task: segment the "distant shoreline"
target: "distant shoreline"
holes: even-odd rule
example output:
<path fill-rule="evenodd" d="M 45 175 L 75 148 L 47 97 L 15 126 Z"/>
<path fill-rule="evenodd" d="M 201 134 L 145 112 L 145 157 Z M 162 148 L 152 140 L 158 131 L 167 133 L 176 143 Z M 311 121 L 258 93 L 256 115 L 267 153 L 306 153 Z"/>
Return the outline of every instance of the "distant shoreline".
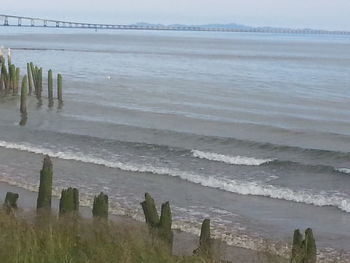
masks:
<path fill-rule="evenodd" d="M 158 31 L 183 31 L 216 32 L 235 32 L 258 33 L 278 33 L 301 34 L 316 34 L 339 35 L 350 35 L 350 31 L 340 30 L 331 31 L 333 30 L 311 29 L 307 28 L 297 29 L 278 27 L 270 27 L 266 26 L 260 27 L 254 27 L 232 23 L 230 24 L 218 24 L 196 25 L 172 24 L 168 25 L 160 24 L 143 23 L 127 24 L 109 24 L 91 23 L 67 21 L 30 17 L 4 14 L 0 14 L 0 18 L 4 18 L 4 23 L 0 25 L 5 27 L 44 28 L 57 28 L 78 29 L 111 30 L 135 30 Z"/>

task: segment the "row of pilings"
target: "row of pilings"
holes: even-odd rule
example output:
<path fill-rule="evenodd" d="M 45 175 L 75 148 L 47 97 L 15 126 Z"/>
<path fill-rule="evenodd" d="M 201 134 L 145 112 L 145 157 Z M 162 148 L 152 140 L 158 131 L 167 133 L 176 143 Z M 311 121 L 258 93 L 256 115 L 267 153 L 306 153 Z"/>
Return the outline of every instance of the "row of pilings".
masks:
<path fill-rule="evenodd" d="M 174 235 L 172 229 L 172 215 L 170 203 L 166 202 L 161 205 L 160 217 L 154 200 L 149 193 L 145 193 L 145 198 L 141 205 L 149 231 L 150 235 L 158 239 L 164 243 L 167 250 L 172 253 Z M 313 234 L 312 229 L 308 228 L 303 236 L 298 228 L 294 233 L 290 261 L 292 263 L 316 263 L 316 243 Z M 40 180 L 39 191 L 37 199 L 37 213 L 42 215 L 51 214 L 53 177 L 53 166 L 50 156 L 44 156 L 43 165 L 40 174 Z M 71 187 L 62 190 L 59 205 L 59 217 L 68 216 L 79 217 L 79 189 Z M 193 251 L 194 255 L 211 259 L 213 255 L 213 239 L 210 232 L 210 219 L 205 219 L 202 223 L 198 248 Z M 109 207 L 108 195 L 102 192 L 94 197 L 92 212 L 93 218 L 102 221 L 108 221 Z M 14 214 L 17 208 L 17 201 L 20 196 L 16 193 L 8 192 L 6 195 L 4 206 L 7 211 Z"/>
<path fill-rule="evenodd" d="M 40 108 L 43 104 L 42 100 L 43 90 L 43 68 L 36 65 L 33 62 L 27 63 L 25 74 L 22 77 L 20 68 L 12 64 L 10 55 L 7 59 L 2 55 L 0 55 L 0 97 L 15 96 L 20 96 L 20 104 L 19 108 L 21 115 L 21 120 L 20 124 L 23 125 L 27 122 L 28 112 L 27 106 L 28 104 L 28 96 L 35 96 L 37 100 L 37 104 Z M 57 74 L 56 83 L 56 97 L 54 93 L 54 79 L 53 72 L 50 68 L 47 73 L 47 91 L 48 107 L 51 108 L 54 106 L 54 101 L 57 99 L 59 109 L 61 109 L 63 105 L 63 94 L 62 90 L 63 82 L 62 74 Z"/>

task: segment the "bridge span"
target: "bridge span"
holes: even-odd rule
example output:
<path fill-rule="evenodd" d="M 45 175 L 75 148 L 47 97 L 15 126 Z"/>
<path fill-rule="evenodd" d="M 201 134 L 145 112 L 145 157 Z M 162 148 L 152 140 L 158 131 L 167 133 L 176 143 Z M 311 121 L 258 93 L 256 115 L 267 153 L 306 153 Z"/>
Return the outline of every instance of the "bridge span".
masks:
<path fill-rule="evenodd" d="M 299 34 L 327 34 L 350 35 L 350 32 L 344 31 L 329 31 L 323 30 L 301 29 L 265 28 L 242 28 L 244 29 L 236 28 L 217 28 L 197 26 L 174 26 L 152 25 L 137 25 L 109 24 L 87 23 L 76 22 L 47 19 L 12 15 L 0 14 L 0 26 L 9 27 L 31 27 L 54 28 L 69 28 L 92 29 L 125 30 L 142 30 L 175 31 L 193 31 L 216 32 L 242 32 L 265 33 L 276 33 Z"/>

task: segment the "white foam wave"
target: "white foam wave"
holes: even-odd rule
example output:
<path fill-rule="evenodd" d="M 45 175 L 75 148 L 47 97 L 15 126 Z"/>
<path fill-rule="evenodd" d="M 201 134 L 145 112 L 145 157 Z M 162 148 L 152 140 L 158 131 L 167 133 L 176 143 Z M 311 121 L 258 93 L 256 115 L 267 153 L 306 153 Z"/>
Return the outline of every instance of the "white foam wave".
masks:
<path fill-rule="evenodd" d="M 336 171 L 347 174 L 350 174 L 350 169 L 348 168 L 337 168 Z"/>
<path fill-rule="evenodd" d="M 111 161 L 77 152 L 68 152 L 56 151 L 49 149 L 40 147 L 36 147 L 26 143 L 13 143 L 0 141 L 0 147 L 30 152 L 40 154 L 45 154 L 65 160 L 71 160 L 100 165 L 112 168 L 117 168 L 126 171 L 157 174 L 181 178 L 181 179 L 207 187 L 220 189 L 226 191 L 242 195 L 247 195 L 262 196 L 271 198 L 308 204 L 316 206 L 331 206 L 336 207 L 346 212 L 350 212 L 350 198 L 339 193 L 315 192 L 309 190 L 295 190 L 285 187 L 275 186 L 260 182 L 250 182 L 238 180 L 221 178 L 191 173 L 175 169 L 171 169 L 164 167 L 155 167 L 151 165 L 141 164 L 123 163 L 119 161 Z"/>
<path fill-rule="evenodd" d="M 259 159 L 251 157 L 237 156 L 230 156 L 216 153 L 199 151 L 200 150 L 192 150 L 192 155 L 197 158 L 210 160 L 211 161 L 216 161 L 234 165 L 242 165 L 253 166 L 257 166 L 274 161 L 274 159 Z"/>

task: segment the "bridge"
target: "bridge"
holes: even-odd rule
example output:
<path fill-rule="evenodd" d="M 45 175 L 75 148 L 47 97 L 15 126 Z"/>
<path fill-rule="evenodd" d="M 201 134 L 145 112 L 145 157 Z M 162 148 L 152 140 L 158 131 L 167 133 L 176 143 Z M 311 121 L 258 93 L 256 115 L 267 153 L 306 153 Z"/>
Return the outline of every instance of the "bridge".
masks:
<path fill-rule="evenodd" d="M 174 26 L 152 25 L 134 25 L 112 24 L 107 24 L 85 23 L 66 21 L 39 18 L 18 16 L 12 15 L 0 14 L 0 26 L 9 27 L 24 27 L 59 28 L 73 28 L 88 29 L 121 30 L 146 30 L 169 31 L 193 31 L 216 32 L 240 32 L 263 33 L 276 33 L 299 34 L 327 34 L 350 35 L 350 32 L 346 31 L 329 31 L 323 30 L 301 29 L 265 28 L 216 28 L 197 26 Z"/>

